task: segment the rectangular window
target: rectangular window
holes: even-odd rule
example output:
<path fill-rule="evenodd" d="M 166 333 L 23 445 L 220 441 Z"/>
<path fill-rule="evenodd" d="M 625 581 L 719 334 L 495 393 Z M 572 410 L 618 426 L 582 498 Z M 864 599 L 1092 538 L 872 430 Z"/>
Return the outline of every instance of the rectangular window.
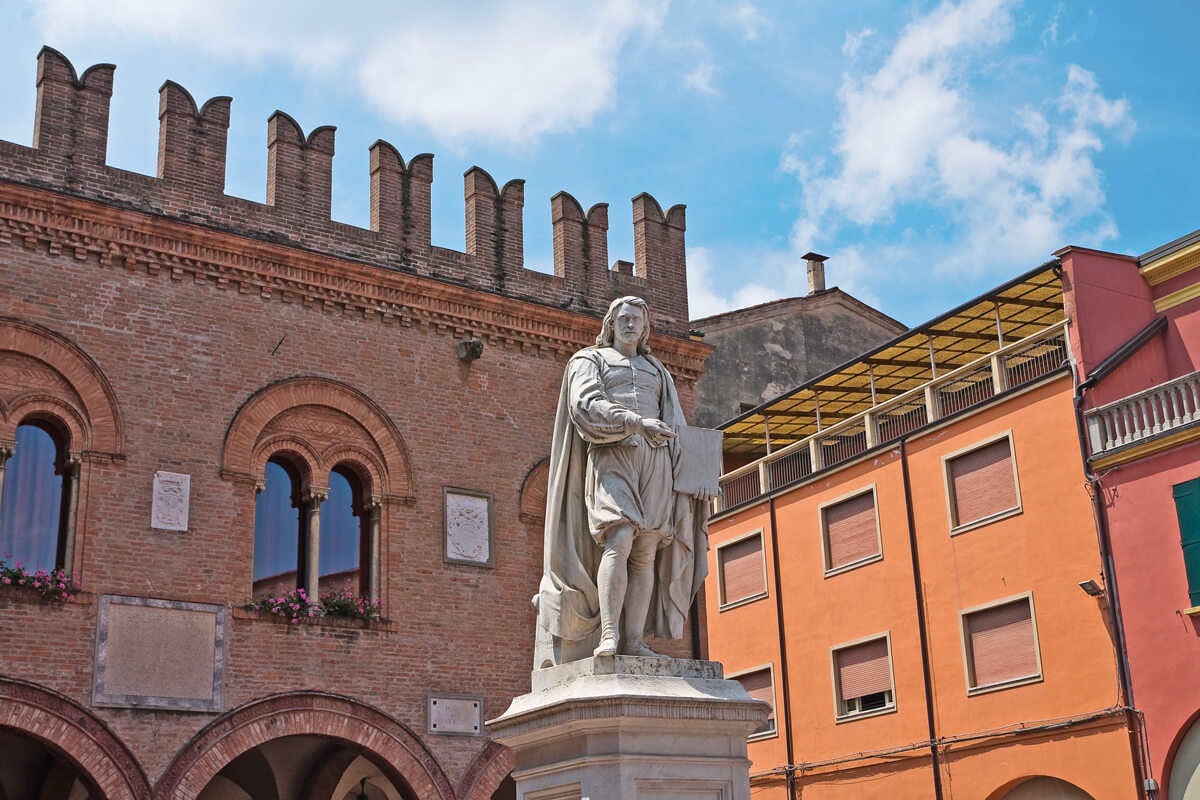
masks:
<path fill-rule="evenodd" d="M 1173 494 L 1179 526 L 1184 563 L 1187 579 L 1190 602 L 1193 607 L 1200 605 L 1200 478 L 1173 486 Z"/>
<path fill-rule="evenodd" d="M 721 609 L 767 596 L 765 563 L 763 553 L 763 538 L 761 530 L 729 543 L 718 545 L 716 553 L 720 602 Z"/>
<path fill-rule="evenodd" d="M 770 705 L 770 713 L 768 719 L 749 736 L 751 740 L 759 738 L 768 738 L 776 733 L 775 695 L 773 681 L 773 669 L 768 666 L 730 676 L 730 678 L 739 681 L 753 699 L 764 701 Z"/>
<path fill-rule="evenodd" d="M 837 719 L 885 712 L 895 709 L 890 653 L 889 639 L 887 635 L 864 642 L 838 647 L 833 650 L 833 667 L 837 713 Z"/>
<path fill-rule="evenodd" d="M 1020 510 L 1020 498 L 1012 455 L 1011 438 L 1006 436 L 969 452 L 946 458 L 946 468 L 952 529 L 958 529 Z"/>
<path fill-rule="evenodd" d="M 881 553 L 875 494 L 873 488 L 849 499 L 838 501 L 822 508 L 821 512 L 825 557 L 825 572 L 829 573 L 879 557 Z"/>
<path fill-rule="evenodd" d="M 968 686 L 970 690 L 978 690 L 1041 679 L 1041 667 L 1031 600 L 1030 596 L 962 613 L 963 635 Z"/>

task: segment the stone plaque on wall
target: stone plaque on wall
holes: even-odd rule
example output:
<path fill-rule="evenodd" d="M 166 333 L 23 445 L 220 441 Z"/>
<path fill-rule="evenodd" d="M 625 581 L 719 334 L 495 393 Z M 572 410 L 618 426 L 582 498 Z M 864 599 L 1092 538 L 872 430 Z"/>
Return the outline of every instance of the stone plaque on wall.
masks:
<path fill-rule="evenodd" d="M 492 542 L 492 496 L 488 493 L 445 487 L 444 492 L 444 559 L 448 562 L 490 567 L 494 564 Z"/>
<path fill-rule="evenodd" d="M 151 526 L 156 529 L 180 531 L 186 531 L 188 527 L 188 520 L 190 493 L 190 475 L 161 471 L 157 471 L 154 477 L 152 503 Z"/>
<path fill-rule="evenodd" d="M 481 696 L 430 694 L 428 698 L 428 732 L 432 734 L 457 735 L 479 735 L 482 727 L 482 700 Z"/>
<path fill-rule="evenodd" d="M 99 706 L 146 707 L 201 711 L 220 711 L 225 657 L 225 630 L 226 610 L 224 606 L 143 598 L 106 595 L 100 597 L 93 684 L 93 703 Z"/>

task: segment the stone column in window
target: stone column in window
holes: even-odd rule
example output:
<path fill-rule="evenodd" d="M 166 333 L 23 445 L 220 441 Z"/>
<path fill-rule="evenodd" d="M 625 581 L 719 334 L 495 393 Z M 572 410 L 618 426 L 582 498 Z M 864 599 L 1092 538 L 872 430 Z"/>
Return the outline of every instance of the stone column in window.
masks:
<path fill-rule="evenodd" d="M 16 443 L 12 441 L 0 441 L 0 499 L 3 495 L 3 482 L 7 461 L 15 454 Z"/>
<path fill-rule="evenodd" d="M 370 599 L 377 602 L 381 598 L 380 567 L 381 554 L 380 550 L 382 506 L 381 498 L 373 495 L 367 503 L 368 521 L 368 544 L 367 548 L 368 558 L 368 583 L 367 592 Z"/>
<path fill-rule="evenodd" d="M 302 512 L 305 516 L 305 530 L 306 538 L 305 547 L 306 561 L 304 572 L 303 587 L 307 593 L 310 604 L 319 603 L 319 558 L 320 536 L 320 507 L 327 497 L 329 491 L 327 487 L 309 486 L 304 491 L 302 498 L 303 507 Z"/>
<path fill-rule="evenodd" d="M 66 499 L 66 515 L 63 525 L 64 532 L 60 557 L 60 562 L 64 571 L 73 574 L 74 567 L 73 563 L 76 538 L 76 522 L 80 485 L 80 478 L 82 455 L 79 451 L 70 451 L 63 468 L 64 492 Z"/>

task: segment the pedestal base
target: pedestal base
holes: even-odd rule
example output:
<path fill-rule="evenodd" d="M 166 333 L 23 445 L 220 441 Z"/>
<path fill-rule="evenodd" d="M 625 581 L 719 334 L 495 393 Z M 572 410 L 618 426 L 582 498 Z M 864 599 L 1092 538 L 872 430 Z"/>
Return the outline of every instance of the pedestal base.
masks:
<path fill-rule="evenodd" d="M 717 662 L 616 656 L 607 658 L 589 658 L 532 672 L 532 692 L 515 698 L 503 716 L 485 723 L 493 739 L 513 749 L 517 762 L 513 774 L 520 800 L 749 800 L 746 737 L 767 719 L 768 704 L 750 698 L 740 683 L 723 679 L 723 667 Z"/>

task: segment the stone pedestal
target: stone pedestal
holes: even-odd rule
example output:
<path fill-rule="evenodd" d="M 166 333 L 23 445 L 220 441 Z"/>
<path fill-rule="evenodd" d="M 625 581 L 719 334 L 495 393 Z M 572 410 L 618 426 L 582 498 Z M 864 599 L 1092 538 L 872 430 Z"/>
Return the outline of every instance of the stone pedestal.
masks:
<path fill-rule="evenodd" d="M 723 679 L 723 667 L 717 662 L 618 656 L 586 659 L 532 672 L 532 692 L 515 698 L 505 714 L 485 724 L 494 739 L 515 751 L 517 800 L 749 800 L 747 736 L 767 719 L 768 704 L 750 698 L 739 682 Z"/>

